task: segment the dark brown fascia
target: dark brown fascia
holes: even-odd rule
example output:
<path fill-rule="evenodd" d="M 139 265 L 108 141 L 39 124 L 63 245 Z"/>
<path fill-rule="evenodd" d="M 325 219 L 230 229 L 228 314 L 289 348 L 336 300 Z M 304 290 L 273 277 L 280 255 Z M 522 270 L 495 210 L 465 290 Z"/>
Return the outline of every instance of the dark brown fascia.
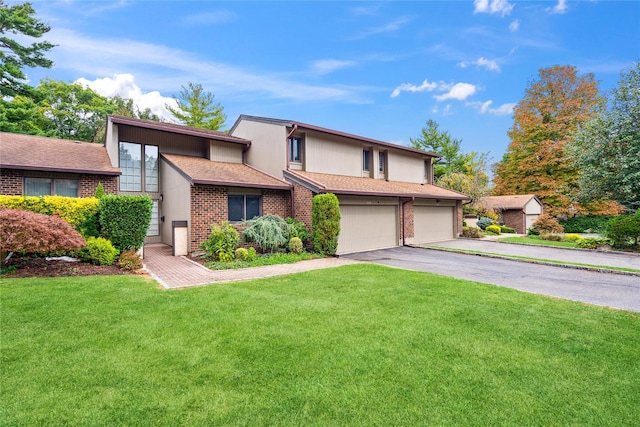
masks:
<path fill-rule="evenodd" d="M 214 134 L 205 131 L 201 131 L 196 128 L 185 126 L 171 124 L 167 125 L 166 123 L 129 118 L 121 116 L 116 116 L 110 115 L 112 123 L 137 127 L 160 131 L 178 134 L 182 135 L 186 135 L 204 138 L 210 140 L 216 140 L 244 145 L 246 149 L 250 147 L 251 141 L 229 135 L 218 131 Z"/>
<path fill-rule="evenodd" d="M 108 175 L 117 176 L 121 175 L 121 171 L 117 171 L 111 170 L 107 171 L 103 170 L 74 169 L 63 168 L 43 167 L 34 166 L 18 165 L 12 165 L 0 164 L 0 169 L 24 170 L 35 171 L 53 172 L 68 173 L 85 174 L 94 175 Z"/>

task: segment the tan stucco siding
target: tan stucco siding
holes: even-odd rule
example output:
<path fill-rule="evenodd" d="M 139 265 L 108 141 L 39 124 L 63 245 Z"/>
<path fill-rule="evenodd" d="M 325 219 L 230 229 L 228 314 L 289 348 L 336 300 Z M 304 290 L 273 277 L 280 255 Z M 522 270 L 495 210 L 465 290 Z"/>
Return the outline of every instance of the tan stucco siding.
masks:
<path fill-rule="evenodd" d="M 362 155 L 363 147 L 361 144 L 325 139 L 308 132 L 305 136 L 305 170 L 309 172 L 325 173 L 337 175 L 356 176 L 361 176 L 362 172 Z"/>
<path fill-rule="evenodd" d="M 231 163 L 242 163 L 243 151 L 243 147 L 237 144 L 221 142 L 222 141 L 210 141 L 210 160 L 213 161 Z"/>
<path fill-rule="evenodd" d="M 113 167 L 119 167 L 119 143 L 118 126 L 113 124 L 109 118 L 105 138 L 105 146 L 111 163 Z"/>
<path fill-rule="evenodd" d="M 172 221 L 178 221 L 187 220 L 190 234 L 191 225 L 190 220 L 191 216 L 190 185 L 188 181 L 177 171 L 160 158 L 160 178 L 162 183 L 163 199 L 160 203 L 160 215 L 165 217 L 165 222 L 160 222 L 162 242 L 169 245 L 173 245 L 172 238 Z"/>
<path fill-rule="evenodd" d="M 524 212 L 528 215 L 536 214 L 538 215 L 542 213 L 542 206 L 533 198 L 525 205 Z"/>
<path fill-rule="evenodd" d="M 250 140 L 252 145 L 246 154 L 246 160 L 248 164 L 276 177 L 283 177 L 283 171 L 286 167 L 287 144 L 286 141 L 287 134 L 285 126 L 259 122 L 243 120 L 234 129 L 232 135 L 238 137 Z"/>
<path fill-rule="evenodd" d="M 390 151 L 388 154 L 388 167 L 387 178 L 391 181 L 397 181 L 419 183 L 425 183 L 425 172 L 424 159 L 413 155 L 404 154 L 397 152 Z"/>

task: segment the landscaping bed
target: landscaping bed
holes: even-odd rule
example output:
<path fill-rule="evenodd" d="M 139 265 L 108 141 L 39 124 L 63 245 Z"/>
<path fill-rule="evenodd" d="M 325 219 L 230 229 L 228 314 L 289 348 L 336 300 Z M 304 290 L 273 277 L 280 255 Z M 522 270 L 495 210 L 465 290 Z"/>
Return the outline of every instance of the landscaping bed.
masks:
<path fill-rule="evenodd" d="M 2 267 L 2 278 L 54 277 L 92 276 L 101 275 L 112 275 L 143 274 L 139 271 L 123 270 L 118 265 L 101 266 L 83 262 L 70 262 L 59 260 L 47 260 L 42 257 L 25 256 L 23 257 L 14 257 L 10 259 L 8 265 Z"/>

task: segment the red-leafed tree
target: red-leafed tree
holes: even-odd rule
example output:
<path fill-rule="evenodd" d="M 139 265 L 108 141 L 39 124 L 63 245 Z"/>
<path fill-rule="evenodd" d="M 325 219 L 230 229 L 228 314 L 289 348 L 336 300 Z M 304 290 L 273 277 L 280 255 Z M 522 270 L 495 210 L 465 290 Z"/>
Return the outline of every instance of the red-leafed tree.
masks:
<path fill-rule="evenodd" d="M 554 215 L 572 215 L 578 213 L 590 213 L 594 214 L 617 213 L 616 203 L 600 202 L 587 206 L 580 205 L 574 201 L 578 188 L 578 171 L 573 161 L 569 160 L 565 152 L 565 146 L 576 131 L 595 115 L 602 101 L 599 94 L 598 85 L 592 74 L 579 76 L 577 70 L 572 66 L 556 66 L 539 70 L 538 79 L 530 83 L 523 98 L 517 105 L 514 111 L 514 124 L 508 133 L 511 142 L 502 160 L 494 166 L 494 195 L 513 194 L 535 194 L 542 199 L 547 213 Z"/>
<path fill-rule="evenodd" d="M 1 209 L 0 214 L 0 252 L 3 256 L 4 262 L 8 261 L 9 256 L 5 257 L 6 253 L 20 252 L 33 253 L 65 250 L 70 251 L 82 248 L 86 243 L 83 237 L 68 223 L 59 217 L 12 209 Z"/>

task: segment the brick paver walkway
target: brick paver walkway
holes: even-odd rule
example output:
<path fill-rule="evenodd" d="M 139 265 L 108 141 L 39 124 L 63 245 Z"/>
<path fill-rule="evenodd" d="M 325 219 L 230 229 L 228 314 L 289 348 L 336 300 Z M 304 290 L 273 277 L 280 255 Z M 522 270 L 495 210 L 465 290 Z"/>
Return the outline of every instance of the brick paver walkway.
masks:
<path fill-rule="evenodd" d="M 165 288 L 182 288 L 217 283 L 247 280 L 296 273 L 310 270 L 341 266 L 342 265 L 357 263 L 358 261 L 342 258 L 324 258 L 299 262 L 294 264 L 286 264 L 231 270 L 221 270 L 217 271 L 211 270 L 185 257 L 177 257 L 172 255 L 172 248 L 163 244 L 151 244 L 144 247 L 144 261 L 145 267 L 149 274 Z"/>

